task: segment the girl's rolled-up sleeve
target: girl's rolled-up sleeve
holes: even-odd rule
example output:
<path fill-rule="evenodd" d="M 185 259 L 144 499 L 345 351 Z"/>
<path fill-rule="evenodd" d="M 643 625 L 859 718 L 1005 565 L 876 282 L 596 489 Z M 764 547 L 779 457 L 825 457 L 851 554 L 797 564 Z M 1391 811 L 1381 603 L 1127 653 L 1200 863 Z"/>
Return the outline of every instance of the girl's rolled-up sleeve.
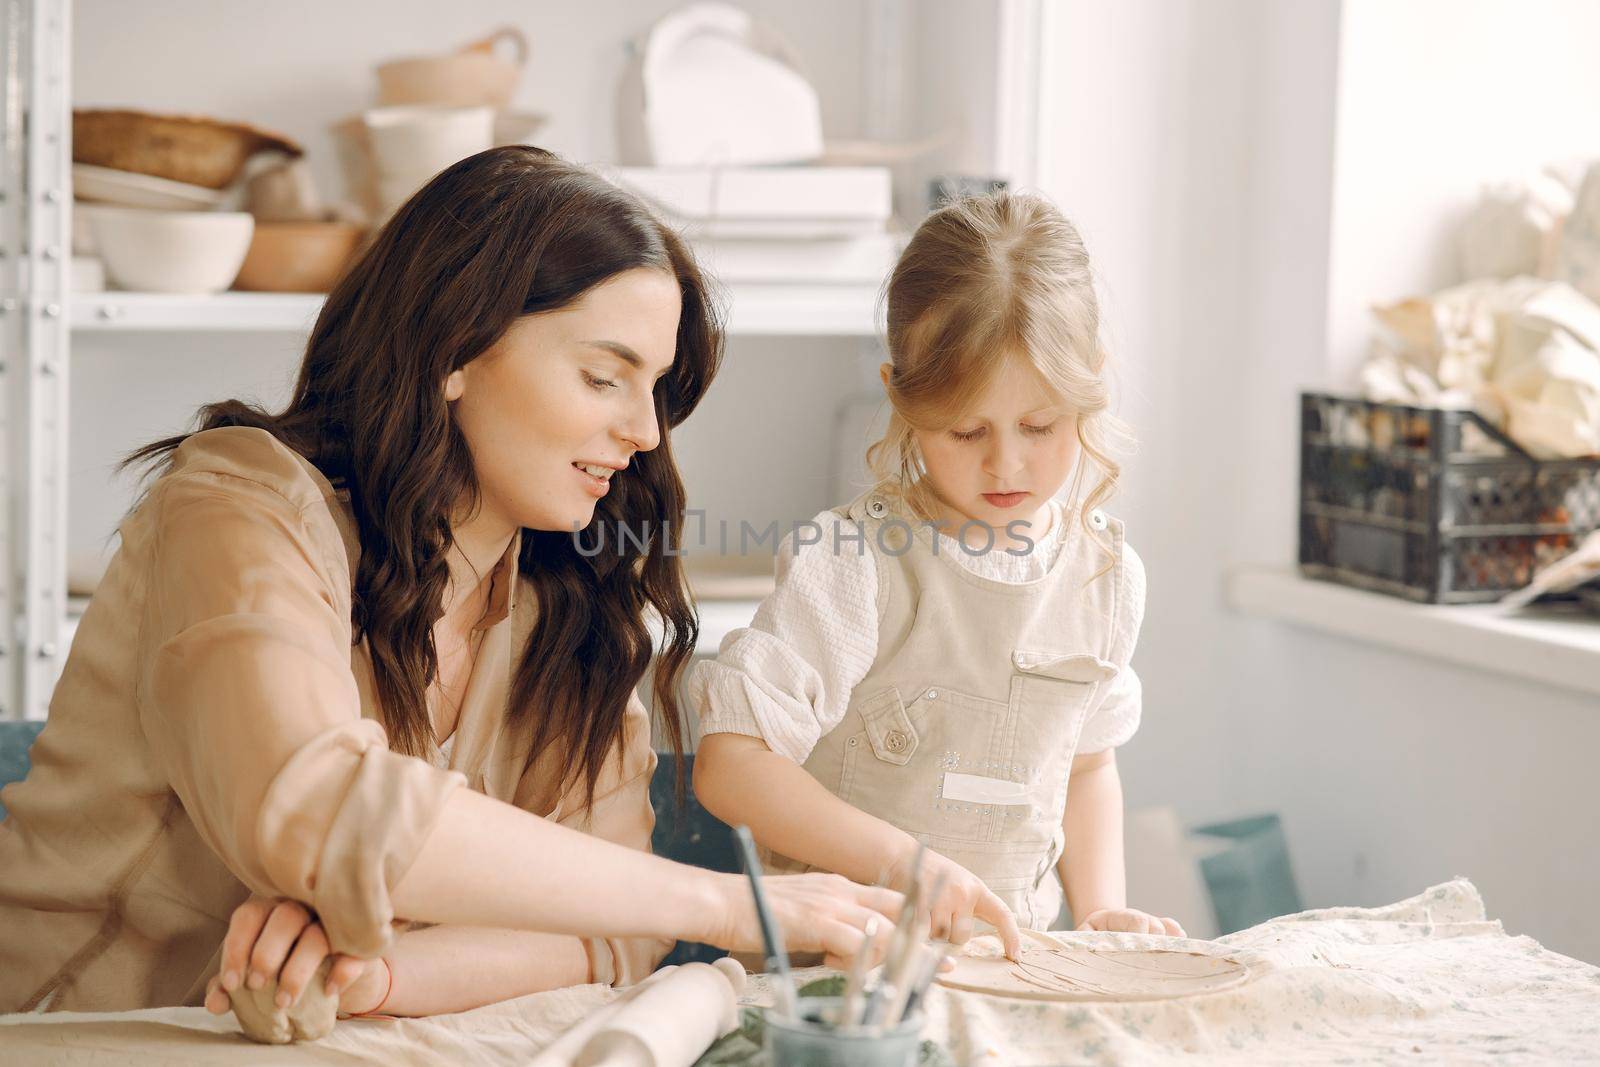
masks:
<path fill-rule="evenodd" d="M 1119 577 L 1118 606 L 1110 656 L 1120 669 L 1118 674 L 1100 693 L 1087 717 L 1078 742 L 1077 755 L 1087 755 L 1118 747 L 1130 740 L 1138 729 L 1142 716 L 1142 684 L 1131 663 L 1145 614 L 1146 576 L 1143 561 L 1130 545 L 1124 545 Z"/>
<path fill-rule="evenodd" d="M 335 951 L 369 957 L 384 951 L 392 939 L 390 890 L 409 868 L 452 790 L 465 783 L 463 776 L 390 751 L 382 724 L 364 717 L 351 664 L 350 586 L 344 548 L 330 516 L 318 516 L 268 485 L 228 474 L 195 471 L 164 478 L 144 506 L 158 509 L 151 524 L 148 593 L 141 625 L 138 703 L 146 740 L 202 839 L 252 891 L 296 899 L 315 909 Z"/>
<path fill-rule="evenodd" d="M 761 738 L 772 751 L 803 765 L 820 738 L 844 720 L 853 691 L 870 670 L 876 656 L 883 595 L 874 558 L 847 520 L 826 509 L 810 521 L 819 534 L 816 541 L 802 542 L 794 531 L 781 540 L 776 553 L 774 590 L 760 604 L 750 625 L 732 630 L 722 640 L 717 658 L 697 661 L 686 676 L 689 701 L 699 709 L 701 734 L 724 732 Z"/>

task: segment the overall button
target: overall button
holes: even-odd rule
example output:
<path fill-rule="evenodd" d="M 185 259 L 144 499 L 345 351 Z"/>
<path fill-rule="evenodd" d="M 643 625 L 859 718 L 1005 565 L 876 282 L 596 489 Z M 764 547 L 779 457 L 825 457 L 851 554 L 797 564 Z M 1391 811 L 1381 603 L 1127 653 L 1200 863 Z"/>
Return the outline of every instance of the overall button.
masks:
<path fill-rule="evenodd" d="M 886 513 L 887 509 L 886 505 L 881 499 L 873 498 L 867 502 L 867 509 L 868 513 L 875 517 L 881 517 Z"/>
<path fill-rule="evenodd" d="M 892 752 L 899 752 L 905 749 L 908 741 L 906 734 L 898 730 L 894 730 L 889 732 L 885 737 L 884 742 L 887 749 Z"/>
<path fill-rule="evenodd" d="M 1090 511 L 1088 518 L 1089 524 L 1092 529 L 1098 531 L 1103 531 L 1108 526 L 1108 520 L 1104 512 L 1100 508 L 1095 508 Z"/>
<path fill-rule="evenodd" d="M 926 699 L 931 700 L 937 699 L 938 695 L 938 690 L 934 689 L 929 689 L 926 694 Z"/>

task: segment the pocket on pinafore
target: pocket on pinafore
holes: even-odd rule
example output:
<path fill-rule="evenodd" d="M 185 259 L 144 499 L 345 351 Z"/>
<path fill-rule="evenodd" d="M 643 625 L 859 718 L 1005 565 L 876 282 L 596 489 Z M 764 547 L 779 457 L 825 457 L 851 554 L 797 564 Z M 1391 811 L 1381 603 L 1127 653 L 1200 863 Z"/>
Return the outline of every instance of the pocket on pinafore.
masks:
<path fill-rule="evenodd" d="M 1027 815 L 1042 845 L 1061 823 L 1072 757 L 1095 695 L 1119 672 L 1119 667 L 1092 652 L 1058 650 L 1014 649 L 1007 742 L 1014 762 L 1022 767 L 1027 780 L 1034 784 L 1033 802 Z"/>
<path fill-rule="evenodd" d="M 1006 716 L 1007 704 L 934 685 L 923 687 L 908 704 L 897 687 L 891 686 L 859 705 L 863 729 L 846 740 L 840 798 L 909 832 L 928 836 L 930 843 L 986 841 L 992 817 L 990 806 L 952 800 L 943 794 L 947 774 L 992 765 L 999 728 Z"/>

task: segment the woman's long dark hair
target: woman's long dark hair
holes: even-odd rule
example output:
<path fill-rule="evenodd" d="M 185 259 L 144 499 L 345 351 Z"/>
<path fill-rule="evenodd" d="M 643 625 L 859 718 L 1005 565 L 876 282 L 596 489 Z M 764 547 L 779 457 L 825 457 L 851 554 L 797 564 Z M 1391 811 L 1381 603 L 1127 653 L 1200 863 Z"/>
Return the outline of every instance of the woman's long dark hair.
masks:
<path fill-rule="evenodd" d="M 368 640 L 379 701 L 393 749 L 425 756 L 433 742 L 424 694 L 439 672 L 433 633 L 447 585 L 452 516 L 462 501 L 479 502 L 471 454 L 443 396 L 445 378 L 489 349 L 520 316 L 561 309 L 607 278 L 643 266 L 675 275 L 682 299 L 674 365 L 654 388 L 659 447 L 636 455 L 596 506 L 593 524 L 651 533 L 642 550 L 633 538 L 607 537 L 605 552 L 582 554 L 569 531 L 523 531 L 518 564 L 533 589 L 538 617 L 511 687 L 510 722 L 532 729 L 531 761 L 553 746 L 567 769 L 563 787 L 582 780 L 587 801 L 621 732 L 627 702 L 651 662 L 652 646 L 644 611 L 651 606 L 663 622 L 664 642 L 652 681 L 656 715 L 675 754 L 682 756 L 683 724 L 675 690 L 697 639 L 698 626 L 677 556 L 664 551 L 682 543 L 686 495 L 671 452 L 669 430 L 692 413 L 720 366 L 723 334 L 706 282 L 682 241 L 631 196 L 590 172 L 535 147 L 494 148 L 459 162 L 436 176 L 392 217 L 329 295 L 312 332 L 291 402 L 276 415 L 236 399 L 206 405 L 197 416 L 198 430 L 241 425 L 267 430 L 349 492 L 362 546 L 352 602 L 355 640 Z M 123 466 L 166 462 L 189 433 L 153 442 L 129 455 Z"/>

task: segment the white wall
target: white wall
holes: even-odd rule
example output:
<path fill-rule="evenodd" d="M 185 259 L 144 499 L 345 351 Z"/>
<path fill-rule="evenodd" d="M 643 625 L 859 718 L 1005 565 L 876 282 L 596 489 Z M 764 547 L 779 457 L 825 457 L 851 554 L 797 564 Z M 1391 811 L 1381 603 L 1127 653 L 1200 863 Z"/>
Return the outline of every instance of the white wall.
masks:
<path fill-rule="evenodd" d="M 1476 200 L 1481 183 L 1513 179 L 1563 159 L 1600 159 L 1600 65 L 1594 53 L 1600 38 L 1600 6 L 1589 0 L 1406 0 L 1349 0 L 1344 4 L 1339 99 L 1329 335 L 1333 366 L 1344 376 L 1366 352 L 1370 304 L 1434 290 L 1461 280 L 1452 236 L 1455 222 Z"/>
<path fill-rule="evenodd" d="M 343 195 L 326 127 L 373 104 L 373 65 L 390 58 L 449 49 L 507 22 L 521 27 L 531 42 L 531 61 L 513 106 L 552 116 L 540 143 L 576 161 L 615 160 L 614 101 L 628 42 L 679 0 L 631 0 L 627 3 L 570 4 L 477 0 L 447 9 L 417 0 L 327 4 L 293 0 L 267 5 L 218 4 L 197 0 L 165 0 L 133 6 L 103 0 L 75 3 L 73 93 L 77 107 L 123 106 L 242 119 L 301 140 L 325 196 Z M 875 385 L 876 358 L 857 340 L 734 339 L 718 387 L 674 439 L 694 507 L 756 525 L 807 518 L 830 503 L 830 430 L 840 401 Z M 108 336 L 83 334 L 74 337 L 69 490 L 69 571 L 94 576 L 108 557 L 108 537 L 133 497 L 129 479 L 112 479 L 111 467 L 128 449 L 184 427 L 200 403 L 240 394 L 276 407 L 287 398 L 300 356 L 299 336 L 220 334 Z M 750 0 L 741 4 L 789 39 L 819 93 L 826 136 L 845 139 L 862 136 L 863 10 L 854 0 L 824 0 L 798 5 L 775 0 Z M 751 402 L 771 395 L 784 397 L 781 406 Z M 793 447 L 813 434 L 814 447 Z"/>
<path fill-rule="evenodd" d="M 569 158 L 593 162 L 616 159 L 614 103 L 628 44 L 663 14 L 681 5 L 678 0 L 578 3 L 476 0 L 446 6 L 425 0 L 323 3 L 312 0 L 280 0 L 271 4 L 209 3 L 199 0 L 147 0 L 135 6 L 110 0 L 76 0 L 73 91 L 78 106 L 129 106 L 241 119 L 283 132 L 304 142 L 318 175 L 333 183 L 335 170 L 325 128 L 375 103 L 374 65 L 390 59 L 450 50 L 507 23 L 519 27 L 530 40 L 531 57 L 513 107 L 552 116 L 539 143 Z M 854 0 L 810 0 L 802 5 L 776 0 L 741 0 L 741 6 L 776 28 L 793 45 L 819 94 L 824 130 L 830 138 L 858 137 L 863 66 L 857 41 L 862 9 Z"/>
<path fill-rule="evenodd" d="M 1120 756 L 1130 805 L 1175 804 L 1189 823 L 1262 811 L 1281 813 L 1307 906 L 1391 901 L 1458 874 L 1472 877 L 1507 928 L 1584 959 L 1600 959 L 1600 934 L 1592 904 L 1600 876 L 1592 753 L 1600 749 L 1600 707 L 1577 694 L 1416 659 L 1229 612 L 1221 596 L 1226 567 L 1240 561 L 1289 563 L 1294 552 L 1295 392 L 1332 383 L 1330 294 L 1346 293 L 1332 249 L 1365 246 L 1374 260 L 1414 254 L 1398 240 L 1343 228 L 1356 217 L 1334 195 L 1360 187 L 1345 169 L 1352 137 L 1346 131 L 1341 52 L 1375 47 L 1367 35 L 1392 32 L 1375 12 L 1411 6 L 1263 0 L 1075 0 L 1046 6 L 1043 185 L 1079 223 L 1101 274 L 1109 340 L 1123 367 L 1123 412 L 1142 438 L 1120 507 L 1150 572 L 1149 610 L 1136 664 L 1147 687 L 1144 727 Z M 1463 9 L 1446 39 L 1481 43 L 1494 35 L 1475 18 L 1504 20 L 1510 4 Z M 1391 78 L 1390 93 L 1434 78 L 1440 42 L 1418 42 L 1409 78 Z M 1444 58 L 1438 71 L 1474 70 L 1464 58 Z M 1476 134 L 1492 145 L 1502 132 L 1486 119 Z M 1453 189 L 1441 189 L 1438 210 L 1448 210 Z"/>

